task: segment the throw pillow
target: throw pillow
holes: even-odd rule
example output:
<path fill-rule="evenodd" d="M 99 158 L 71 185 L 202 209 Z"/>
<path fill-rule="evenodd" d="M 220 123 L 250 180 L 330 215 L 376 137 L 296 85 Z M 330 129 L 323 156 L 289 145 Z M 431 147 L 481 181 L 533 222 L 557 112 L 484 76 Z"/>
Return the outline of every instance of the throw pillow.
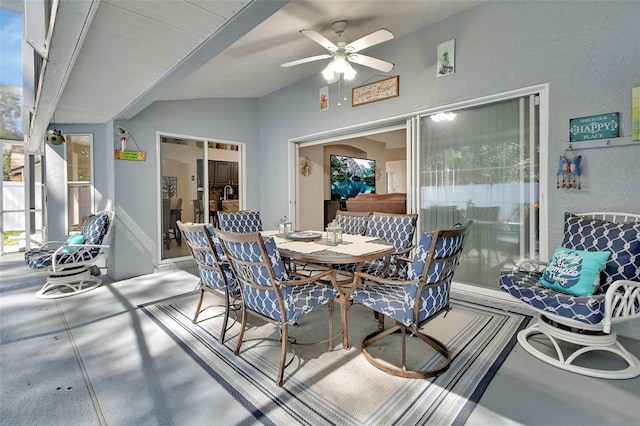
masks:
<path fill-rule="evenodd" d="M 84 244 L 85 242 L 85 237 L 83 234 L 77 233 L 79 234 L 74 234 L 72 235 L 66 240 L 65 245 L 69 245 Z M 64 248 L 63 248 L 62 252 L 67 253 L 71 253 L 77 249 L 76 247 L 66 247 Z"/>
<path fill-rule="evenodd" d="M 541 284 L 546 287 L 556 291 L 575 296 L 588 296 L 593 294 L 598 287 L 600 282 L 600 273 L 603 269 L 611 253 L 608 251 L 594 252 L 590 251 L 574 250 L 562 247 L 558 247 L 555 251 L 540 280 Z"/>
<path fill-rule="evenodd" d="M 640 222 L 613 223 L 605 220 L 586 218 L 566 212 L 565 217 L 563 247 L 577 250 L 598 251 L 611 251 L 611 256 L 601 275 L 601 284 L 606 287 L 616 280 L 623 280 L 640 281 Z"/>

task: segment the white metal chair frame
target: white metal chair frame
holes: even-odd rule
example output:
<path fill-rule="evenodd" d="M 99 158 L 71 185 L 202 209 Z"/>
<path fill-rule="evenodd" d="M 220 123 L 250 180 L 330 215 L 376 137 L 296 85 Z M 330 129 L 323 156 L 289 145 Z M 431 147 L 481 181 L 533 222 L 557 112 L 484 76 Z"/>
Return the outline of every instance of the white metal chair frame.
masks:
<path fill-rule="evenodd" d="M 52 256 L 52 265 L 44 270 L 47 280 L 43 287 L 36 293 L 36 298 L 47 299 L 52 299 L 66 297 L 84 293 L 94 289 L 102 285 L 102 279 L 91 274 L 92 267 L 97 261 L 106 256 L 106 249 L 110 248 L 108 244 L 67 244 L 63 241 L 51 241 L 41 245 L 40 250 L 58 246 Z M 98 215 L 107 214 L 109 218 L 108 228 L 102 240 L 103 243 L 108 242 L 114 225 L 114 211 L 106 210 L 95 214 Z M 59 255 L 72 248 L 73 262 L 58 263 Z M 100 249 L 96 256 L 87 256 L 93 249 Z"/>
<path fill-rule="evenodd" d="M 634 378 L 640 375 L 640 360 L 624 348 L 617 338 L 617 334 L 612 327 L 613 324 L 640 318 L 640 282 L 625 280 L 619 280 L 612 283 L 606 291 L 604 309 L 604 319 L 598 324 L 588 324 L 532 307 L 538 314 L 538 322 L 519 332 L 517 338 L 520 345 L 533 356 L 547 363 L 568 371 L 597 378 L 616 379 Z M 627 367 L 617 370 L 604 370 L 577 365 L 573 362 L 583 353 L 602 351 L 614 353 L 627 363 Z M 640 214 L 602 212 L 579 213 L 581 217 L 605 220 L 616 223 L 629 222 L 640 222 Z M 555 358 L 539 350 L 529 342 L 529 337 L 540 334 L 546 336 L 551 342 L 556 352 Z M 546 266 L 546 262 L 524 258 L 514 266 L 513 271 L 523 271 L 542 272 Z M 563 341 L 580 346 L 566 354 L 560 345 Z"/>

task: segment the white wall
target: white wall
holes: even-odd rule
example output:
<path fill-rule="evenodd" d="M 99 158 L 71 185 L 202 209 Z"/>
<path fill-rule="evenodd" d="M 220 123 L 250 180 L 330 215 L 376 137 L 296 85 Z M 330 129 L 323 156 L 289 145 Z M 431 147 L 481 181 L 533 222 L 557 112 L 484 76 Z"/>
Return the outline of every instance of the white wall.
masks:
<path fill-rule="evenodd" d="M 243 143 L 247 145 L 246 171 L 248 183 L 247 188 L 247 208 L 260 208 L 262 195 L 258 183 L 261 177 L 261 148 L 259 143 L 257 99 L 209 99 L 188 101 L 156 102 L 122 126 L 133 135 L 139 148 L 147 153 L 146 162 L 119 161 L 115 165 L 115 171 L 118 217 L 115 238 L 118 248 L 113 255 L 115 266 L 112 275 L 116 280 L 152 272 L 159 261 L 157 257 L 159 242 L 157 212 L 158 201 L 156 132 L 161 132 L 226 141 Z"/>

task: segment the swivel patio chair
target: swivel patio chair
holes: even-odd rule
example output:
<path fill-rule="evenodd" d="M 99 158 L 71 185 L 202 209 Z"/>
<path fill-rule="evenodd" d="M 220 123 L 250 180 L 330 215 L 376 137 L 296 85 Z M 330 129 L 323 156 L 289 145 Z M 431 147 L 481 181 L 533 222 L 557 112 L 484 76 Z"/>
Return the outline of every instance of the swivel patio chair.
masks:
<path fill-rule="evenodd" d="M 218 211 L 218 223 L 220 229 L 227 232 L 242 233 L 252 233 L 259 232 L 263 230 L 260 212 L 252 210 L 243 210 L 245 211 L 230 212 Z"/>
<path fill-rule="evenodd" d="M 242 296 L 243 313 L 241 330 L 235 352 L 239 355 L 247 324 L 247 313 L 251 314 L 278 326 L 280 331 L 281 350 L 276 381 L 277 387 L 282 385 L 284 369 L 293 359 L 286 361 L 289 333 L 289 325 L 293 324 L 305 315 L 328 304 L 329 308 L 329 350 L 333 349 L 333 301 L 340 296 L 335 278 L 335 272 L 331 270 L 323 271 L 308 277 L 287 272 L 272 238 L 263 239 L 259 233 L 230 233 L 216 230 L 219 240 L 239 282 Z M 343 331 L 347 329 L 345 304 L 341 302 L 342 326 Z"/>
<path fill-rule="evenodd" d="M 199 285 L 200 292 L 199 299 L 192 322 L 195 324 L 201 312 L 205 292 L 224 296 L 224 307 L 223 322 L 219 339 L 220 343 L 223 344 L 228 325 L 228 321 L 232 304 L 240 298 L 240 288 L 217 238 L 212 225 L 203 223 L 195 224 L 178 221 L 177 225 L 185 240 L 197 267 L 201 279 Z"/>
<path fill-rule="evenodd" d="M 622 346 L 612 325 L 640 317 L 640 214 L 614 213 L 585 213 L 577 215 L 565 212 L 563 245 L 557 249 L 549 264 L 534 260 L 523 260 L 516 264 L 512 272 L 502 272 L 500 279 L 500 288 L 537 311 L 537 323 L 518 333 L 518 342 L 528 352 L 537 358 L 556 367 L 579 374 L 600 378 L 617 379 L 633 378 L 640 375 L 640 361 Z M 602 356 L 610 356 L 614 362 L 618 362 L 621 368 L 602 366 Z M 592 362 L 601 364 L 602 369 L 588 363 L 589 353 L 600 353 L 600 357 L 592 357 Z"/>
<path fill-rule="evenodd" d="M 445 344 L 421 331 L 421 327 L 443 311 L 448 310 L 451 284 L 472 220 L 463 225 L 457 225 L 450 229 L 438 230 L 422 235 L 412 260 L 402 275 L 386 278 L 364 272 L 355 272 L 351 300 L 395 320 L 395 325 L 390 328 L 376 331 L 365 337 L 362 343 L 362 351 L 366 359 L 377 368 L 390 374 L 408 378 L 425 378 L 434 376 L 447 369 L 451 361 L 451 353 Z M 421 343 L 428 345 L 429 349 L 415 356 L 417 362 L 407 363 L 407 331 Z M 401 345 L 389 342 L 396 332 L 400 332 Z M 392 357 L 395 359 L 400 358 L 400 363 L 387 359 Z M 388 350 L 388 356 L 376 356 Z M 400 354 L 396 354 L 399 347 Z"/>
<path fill-rule="evenodd" d="M 84 293 L 99 287 L 102 283 L 102 279 L 98 278 L 100 270 L 95 264 L 106 255 L 107 244 L 113 227 L 114 211 L 106 210 L 91 215 L 85 220 L 80 233 L 71 235 L 66 241 L 51 241 L 24 254 L 26 263 L 32 269 L 43 270 L 47 280 L 43 287 L 36 293 L 36 298 L 49 299 L 66 297 Z"/>

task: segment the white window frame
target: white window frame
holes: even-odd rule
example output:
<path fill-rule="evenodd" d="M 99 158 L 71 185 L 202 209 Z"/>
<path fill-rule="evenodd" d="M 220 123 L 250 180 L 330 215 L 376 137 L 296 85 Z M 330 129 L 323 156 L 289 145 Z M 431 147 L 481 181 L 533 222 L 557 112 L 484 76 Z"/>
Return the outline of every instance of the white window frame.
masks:
<path fill-rule="evenodd" d="M 69 202 L 69 189 L 73 186 L 79 186 L 90 185 L 90 212 L 95 212 L 95 188 L 94 181 L 95 177 L 94 156 L 94 139 L 92 133 L 78 133 L 76 134 L 70 133 L 64 135 L 65 141 L 70 139 L 68 138 L 88 136 L 91 153 L 90 157 L 91 177 L 91 181 L 70 181 L 68 178 L 68 168 L 67 147 L 65 142 L 64 153 L 65 164 L 64 168 L 65 186 L 65 227 L 67 236 L 71 231 L 69 225 L 69 215 L 70 211 Z"/>

